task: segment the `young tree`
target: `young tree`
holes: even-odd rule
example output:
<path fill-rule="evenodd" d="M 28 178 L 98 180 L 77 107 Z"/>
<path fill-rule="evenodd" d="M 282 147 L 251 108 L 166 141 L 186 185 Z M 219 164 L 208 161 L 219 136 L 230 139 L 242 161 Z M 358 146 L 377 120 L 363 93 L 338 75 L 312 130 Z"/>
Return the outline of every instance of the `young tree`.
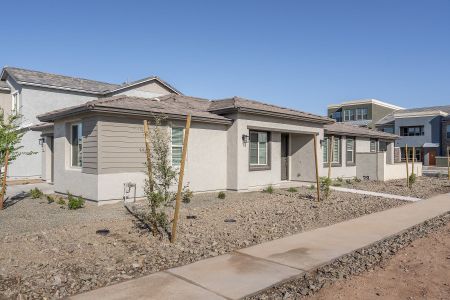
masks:
<path fill-rule="evenodd" d="M 0 195 L 0 209 L 3 209 L 4 196 L 6 192 L 6 180 L 8 165 L 18 157 L 21 155 L 29 155 L 35 152 L 24 152 L 20 150 L 24 147 L 20 145 L 20 143 L 25 132 L 20 129 L 20 115 L 11 114 L 7 117 L 5 116 L 4 111 L 0 109 L 0 164 L 3 169 L 3 173 L 0 168 L 0 175 L 2 179 L 2 185 Z"/>

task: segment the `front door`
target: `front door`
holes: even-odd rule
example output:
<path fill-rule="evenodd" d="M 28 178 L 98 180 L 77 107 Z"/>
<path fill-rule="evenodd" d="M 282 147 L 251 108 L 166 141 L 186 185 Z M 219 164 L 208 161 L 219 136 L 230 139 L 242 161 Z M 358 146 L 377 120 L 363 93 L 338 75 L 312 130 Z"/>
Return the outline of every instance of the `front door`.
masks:
<path fill-rule="evenodd" d="M 430 149 L 429 152 L 429 165 L 436 165 L 436 150 L 434 149 Z"/>
<path fill-rule="evenodd" d="M 288 180 L 289 178 L 289 158 L 288 160 L 289 154 L 289 135 L 287 134 L 281 134 L 281 180 Z"/>

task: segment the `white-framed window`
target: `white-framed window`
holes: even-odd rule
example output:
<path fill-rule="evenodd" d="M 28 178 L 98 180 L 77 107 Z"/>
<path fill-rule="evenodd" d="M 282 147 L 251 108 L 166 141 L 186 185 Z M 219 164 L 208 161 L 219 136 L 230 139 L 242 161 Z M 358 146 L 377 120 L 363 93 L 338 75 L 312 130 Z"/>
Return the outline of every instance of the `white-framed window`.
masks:
<path fill-rule="evenodd" d="M 355 139 L 350 137 L 347 137 L 346 140 L 346 162 L 349 163 L 354 163 L 355 161 Z"/>
<path fill-rule="evenodd" d="M 251 166 L 268 166 L 268 132 L 250 131 L 249 136 L 250 134 L 249 140 L 250 138 L 249 147 L 249 162 Z"/>
<path fill-rule="evenodd" d="M 377 140 L 375 139 L 370 139 L 370 152 L 377 152 Z"/>
<path fill-rule="evenodd" d="M 331 150 L 332 152 L 332 163 L 340 163 L 341 153 L 341 139 L 338 137 L 334 137 L 333 145 Z M 323 149 L 323 160 L 324 164 L 329 162 L 328 160 L 329 152 L 328 148 L 331 143 L 331 139 L 330 137 L 326 137 L 324 138 Z"/>
<path fill-rule="evenodd" d="M 82 152 L 83 148 L 82 135 L 82 124 L 80 123 L 75 123 L 70 126 L 71 137 L 70 141 L 71 147 L 71 166 L 74 167 L 82 167 Z"/>
<path fill-rule="evenodd" d="M 171 132 L 171 156 L 172 166 L 177 167 L 179 167 L 181 163 L 184 133 L 184 128 L 182 127 L 172 127 Z"/>
<path fill-rule="evenodd" d="M 356 109 L 356 120 L 368 120 L 368 109 L 366 108 L 360 108 Z"/>
<path fill-rule="evenodd" d="M 12 96 L 12 102 L 11 111 L 13 115 L 18 115 L 20 111 L 19 94 L 18 90 L 17 92 L 16 90 L 15 92 L 13 92 L 11 96 Z"/>
<path fill-rule="evenodd" d="M 345 110 L 344 111 L 344 121 L 354 121 L 355 119 L 355 110 L 353 109 L 347 109 Z"/>

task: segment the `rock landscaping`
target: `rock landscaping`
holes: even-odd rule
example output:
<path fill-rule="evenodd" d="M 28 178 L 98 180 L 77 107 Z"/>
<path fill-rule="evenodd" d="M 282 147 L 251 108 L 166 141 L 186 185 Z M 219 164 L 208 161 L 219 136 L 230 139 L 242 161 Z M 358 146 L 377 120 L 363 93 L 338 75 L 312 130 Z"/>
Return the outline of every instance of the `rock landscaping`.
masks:
<path fill-rule="evenodd" d="M 448 181 L 447 177 L 431 177 L 424 176 L 420 177 L 417 177 L 416 181 L 411 188 L 406 186 L 406 179 L 398 180 L 391 180 L 383 182 L 381 181 L 375 181 L 363 180 L 359 182 L 352 180 L 349 184 L 346 180 L 342 180 L 342 182 L 336 181 L 333 183 L 343 187 L 376 192 L 421 198 L 426 199 L 438 194 L 450 193 L 450 181 Z"/>
<path fill-rule="evenodd" d="M 309 272 L 298 278 L 270 288 L 260 294 L 246 298 L 246 300 L 281 299 L 297 299 L 314 294 L 322 288 L 327 286 L 336 281 L 371 270 L 387 261 L 400 250 L 411 244 L 415 239 L 420 238 L 443 227 L 450 222 L 450 213 L 437 217 L 415 226 L 404 232 L 384 240 L 378 242 L 368 247 L 353 252 L 340 258 L 329 264 L 321 267 L 314 271 Z"/>
<path fill-rule="evenodd" d="M 318 202 L 314 201 L 314 191 L 300 187 L 296 193 L 275 189 L 272 194 L 259 192 L 247 193 L 226 193 L 225 199 L 219 199 L 216 194 L 196 194 L 189 204 L 183 204 L 177 243 L 171 245 L 167 239 L 160 240 L 150 234 L 148 228 L 134 218 L 121 204 L 109 205 L 99 207 L 90 203 L 77 210 L 70 210 L 65 206 L 47 200 L 26 198 L 0 212 L 0 297 L 59 298 L 172 267 L 186 264 L 202 259 L 226 253 L 234 250 L 307 230 L 328 225 L 394 207 L 407 204 L 401 201 L 362 195 L 343 193 L 333 191 L 327 201 Z M 142 209 L 146 206 L 144 201 L 135 204 L 135 209 Z"/>

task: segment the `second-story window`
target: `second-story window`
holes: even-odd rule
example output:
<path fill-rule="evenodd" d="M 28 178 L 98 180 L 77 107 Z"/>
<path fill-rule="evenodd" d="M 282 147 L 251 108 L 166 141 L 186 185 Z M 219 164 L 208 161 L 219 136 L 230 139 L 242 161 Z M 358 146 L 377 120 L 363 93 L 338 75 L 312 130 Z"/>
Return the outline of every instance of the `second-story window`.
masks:
<path fill-rule="evenodd" d="M 16 92 L 12 93 L 12 103 L 11 110 L 13 115 L 18 115 L 20 112 L 19 96 L 19 92 L 15 91 Z"/>
<path fill-rule="evenodd" d="M 400 127 L 400 135 L 403 136 L 423 136 L 424 134 L 424 126 L 408 126 L 406 127 Z"/>
<path fill-rule="evenodd" d="M 450 125 L 447 125 L 446 132 L 447 139 L 450 139 Z"/>
<path fill-rule="evenodd" d="M 345 110 L 344 111 L 344 121 L 354 121 L 355 119 L 355 110 L 351 109 L 347 109 Z"/>
<path fill-rule="evenodd" d="M 368 109 L 366 108 L 360 108 L 356 109 L 356 120 L 368 120 Z"/>

